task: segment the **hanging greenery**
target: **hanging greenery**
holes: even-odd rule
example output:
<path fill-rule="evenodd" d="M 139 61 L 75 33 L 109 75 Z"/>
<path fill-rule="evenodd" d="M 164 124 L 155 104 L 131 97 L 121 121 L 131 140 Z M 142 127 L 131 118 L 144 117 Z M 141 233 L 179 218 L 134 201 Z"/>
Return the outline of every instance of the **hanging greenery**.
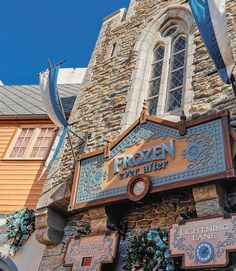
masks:
<path fill-rule="evenodd" d="M 11 213 L 7 215 L 6 223 L 7 227 L 7 243 L 3 245 L 0 249 L 0 253 L 2 257 L 13 256 L 26 242 L 31 234 L 34 232 L 35 228 L 35 214 L 34 210 L 30 210 L 26 208 L 25 208 L 18 211 L 11 212 Z"/>
<path fill-rule="evenodd" d="M 159 228 L 157 229 L 152 229 L 148 231 L 134 237 L 129 246 L 127 254 L 124 260 L 123 269 L 126 271 L 170 271 L 174 271 L 174 264 L 169 251 L 168 244 L 168 234 L 166 230 L 162 230 Z"/>

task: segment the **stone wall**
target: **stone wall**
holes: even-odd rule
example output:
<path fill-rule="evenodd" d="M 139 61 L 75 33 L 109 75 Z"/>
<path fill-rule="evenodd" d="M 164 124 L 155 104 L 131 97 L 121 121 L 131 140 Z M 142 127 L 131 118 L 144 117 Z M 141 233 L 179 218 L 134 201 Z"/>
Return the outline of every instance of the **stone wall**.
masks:
<path fill-rule="evenodd" d="M 181 0 L 132 0 L 130 8 L 127 13 L 122 9 L 105 18 L 92 56 L 84 80 L 83 92 L 79 94 L 70 119 L 70 123 L 74 123 L 72 130 L 82 137 L 87 130 L 91 134 L 88 144 L 87 152 L 103 147 L 108 137 L 117 138 L 121 132 L 121 122 L 126 109 L 127 99 L 132 82 L 132 76 L 136 65 L 137 53 L 134 49 L 136 43 L 146 26 L 163 11 L 166 7 L 180 5 Z M 48 232 L 53 232 L 51 236 L 58 233 L 49 222 L 48 213 L 48 206 L 56 212 L 65 214 L 68 221 L 64 231 L 64 235 L 61 244 L 46 248 L 41 264 L 40 271 L 45 270 L 71 270 L 62 266 L 67 242 L 72 236 L 83 233 L 84 228 L 95 231 L 94 224 L 99 224 L 101 228 L 96 230 L 106 229 L 112 216 L 108 214 L 103 209 L 99 218 L 87 211 L 76 214 L 67 213 L 74 168 L 75 164 L 68 140 L 67 140 L 61 153 L 62 157 L 55 174 L 48 179 L 38 204 L 42 227 L 38 229 L 41 243 L 44 239 L 50 244 L 50 237 Z M 127 225 L 126 237 L 132 236 L 135 232 L 153 227 L 160 227 L 169 228 L 171 224 L 179 221 L 180 213 L 196 207 L 191 189 L 176 191 L 167 194 L 155 195 L 150 201 L 136 206 L 127 203 L 121 210 L 125 210 L 119 219 L 123 222 L 117 228 L 125 235 L 125 225 Z M 231 87 L 223 84 L 217 74 L 209 75 L 215 69 L 199 36 L 198 29 L 194 26 L 194 42 L 196 49 L 193 60 L 193 67 L 192 87 L 194 94 L 194 98 L 190 113 L 195 118 L 201 115 L 227 108 L 233 112 L 235 100 Z M 234 52 L 236 57 L 236 2 L 232 0 L 227 0 L 227 8 L 229 27 L 234 47 Z M 75 149 L 75 154 L 78 158 L 81 143 L 76 136 L 70 135 Z M 218 194 L 215 193 L 211 203 L 217 202 L 213 207 L 219 208 Z M 204 207 L 208 203 L 207 199 L 200 199 L 200 203 L 196 205 Z M 110 56 L 115 44 L 115 55 Z M 180 6 L 187 8 L 186 4 Z M 213 205 L 209 205 L 210 210 Z"/>
<path fill-rule="evenodd" d="M 111 135 L 114 139 L 118 137 L 121 131 L 121 122 L 126 106 L 127 97 L 132 81 L 132 75 L 135 68 L 137 52 L 133 50 L 137 40 L 148 23 L 168 6 L 178 5 L 183 1 L 171 0 L 173 1 L 145 0 L 140 1 L 132 1 L 131 10 L 127 13 L 134 15 L 127 18 L 125 18 L 126 11 L 123 9 L 105 18 L 85 77 L 84 83 L 83 92 L 79 94 L 70 119 L 71 123 L 76 122 L 72 129 L 77 133 L 83 136 L 85 130 L 92 134 L 88 144 L 88 151 L 96 150 L 105 144 L 107 137 Z M 228 108 L 233 114 L 235 101 L 231 86 L 224 85 L 216 72 L 212 75 L 208 76 L 215 69 L 200 38 L 197 27 L 194 32 L 196 49 L 193 62 L 194 71 L 192 79 L 194 98 L 192 107 L 190 111 L 193 118 L 216 111 Z M 74 164 L 70 147 L 68 140 L 64 147 L 64 154 L 58 174 L 49 180 L 50 184 L 45 185 L 44 193 L 53 186 L 61 182 L 70 181 L 73 171 Z M 236 3 L 232 0 L 227 0 L 227 10 L 229 26 L 235 57 L 236 55 Z M 77 151 L 79 151 L 78 142 L 78 138 L 71 136 Z M 114 56 L 110 57 L 111 50 L 114 43 L 116 43 L 116 52 Z"/>
<path fill-rule="evenodd" d="M 81 234 L 85 234 L 91 231 L 94 233 L 103 230 L 99 226 L 99 222 L 102 218 L 107 216 L 110 218 L 107 222 L 103 229 L 119 230 L 122 236 L 119 253 L 121 254 L 126 251 L 127 243 L 133 236 L 141 231 L 145 231 L 151 228 L 155 228 L 160 227 L 169 230 L 173 223 L 178 223 L 182 218 L 181 214 L 194 210 L 195 207 L 193 198 L 190 190 L 183 190 L 183 191 L 170 194 L 162 194 L 160 197 L 154 196 L 146 202 L 137 205 L 128 202 L 108 207 L 107 210 L 100 208 L 91 209 L 88 211 L 78 213 L 70 217 L 64 231 L 65 233 L 60 245 L 56 246 L 48 246 L 45 250 L 39 271 L 60 271 L 70 270 L 63 266 L 63 260 L 66 249 L 67 242 L 73 237 L 77 237 Z M 121 271 L 120 267 L 122 264 L 123 255 L 120 255 L 118 262 L 112 266 L 112 271 Z M 95 223 L 95 227 L 91 225 Z"/>
<path fill-rule="evenodd" d="M 204 45 L 201 40 L 198 30 L 195 28 L 194 36 L 195 34 L 196 51 L 194 59 L 194 63 L 195 67 L 193 79 L 194 99 L 194 103 L 191 110 L 194 118 L 200 115 L 209 113 L 209 112 L 221 110 L 226 108 L 230 110 L 234 115 L 235 102 L 235 98 L 232 89 L 231 85 L 224 85 L 221 80 L 217 73 L 214 73 L 215 69 L 214 65 L 210 58 Z M 236 2 L 229 0 L 225 2 L 227 2 L 226 8 L 228 27 L 231 39 L 234 56 L 236 57 Z"/>

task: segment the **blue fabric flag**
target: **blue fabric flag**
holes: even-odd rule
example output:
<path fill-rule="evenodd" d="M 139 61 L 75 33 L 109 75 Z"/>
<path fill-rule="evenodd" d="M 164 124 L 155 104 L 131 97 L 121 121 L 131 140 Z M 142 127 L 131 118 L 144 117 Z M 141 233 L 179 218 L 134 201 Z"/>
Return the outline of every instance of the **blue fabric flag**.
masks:
<path fill-rule="evenodd" d="M 230 40 L 228 35 L 226 18 L 225 11 L 225 0 L 189 0 L 189 4 L 190 6 L 201 36 L 210 55 L 213 60 L 223 82 L 229 84 L 231 83 L 232 73 L 235 65 L 235 61 L 233 55 Z"/>
<path fill-rule="evenodd" d="M 59 128 L 59 132 L 56 138 L 44 167 L 39 179 L 42 177 L 46 170 L 46 169 L 50 169 L 51 166 L 57 157 L 63 144 L 65 138 L 67 134 L 69 128 L 69 124 L 64 115 L 59 98 L 57 86 L 57 81 L 59 69 L 59 65 L 48 69 L 40 74 L 40 87 L 41 95 L 43 102 L 44 106 L 49 117 L 55 125 Z"/>

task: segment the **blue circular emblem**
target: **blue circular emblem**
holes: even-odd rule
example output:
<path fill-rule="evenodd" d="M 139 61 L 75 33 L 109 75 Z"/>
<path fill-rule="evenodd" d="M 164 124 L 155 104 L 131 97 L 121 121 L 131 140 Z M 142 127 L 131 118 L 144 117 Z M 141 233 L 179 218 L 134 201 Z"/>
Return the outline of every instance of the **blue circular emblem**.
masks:
<path fill-rule="evenodd" d="M 205 242 L 201 242 L 196 248 L 195 255 L 196 255 L 196 259 L 201 263 L 207 263 L 211 261 L 214 255 L 214 250 L 213 246 L 209 243 Z"/>

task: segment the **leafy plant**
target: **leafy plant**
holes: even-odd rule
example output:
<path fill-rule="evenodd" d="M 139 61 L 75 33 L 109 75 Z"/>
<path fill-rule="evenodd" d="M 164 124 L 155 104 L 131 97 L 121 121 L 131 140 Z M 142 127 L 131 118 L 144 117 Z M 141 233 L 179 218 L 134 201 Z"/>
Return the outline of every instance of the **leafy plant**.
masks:
<path fill-rule="evenodd" d="M 34 210 L 30 210 L 27 208 L 25 208 L 18 211 L 11 212 L 11 213 L 7 215 L 6 223 L 7 227 L 7 243 L 3 245 L 0 249 L 0 253 L 2 257 L 12 256 L 25 244 L 31 234 L 34 232 L 35 228 L 35 214 Z"/>
<path fill-rule="evenodd" d="M 127 254 L 124 260 L 123 269 L 126 271 L 157 271 L 170 271 L 174 270 L 174 265 L 168 247 L 168 234 L 165 230 L 157 229 L 152 229 L 148 231 L 142 233 L 134 237 L 130 244 L 128 248 Z"/>

